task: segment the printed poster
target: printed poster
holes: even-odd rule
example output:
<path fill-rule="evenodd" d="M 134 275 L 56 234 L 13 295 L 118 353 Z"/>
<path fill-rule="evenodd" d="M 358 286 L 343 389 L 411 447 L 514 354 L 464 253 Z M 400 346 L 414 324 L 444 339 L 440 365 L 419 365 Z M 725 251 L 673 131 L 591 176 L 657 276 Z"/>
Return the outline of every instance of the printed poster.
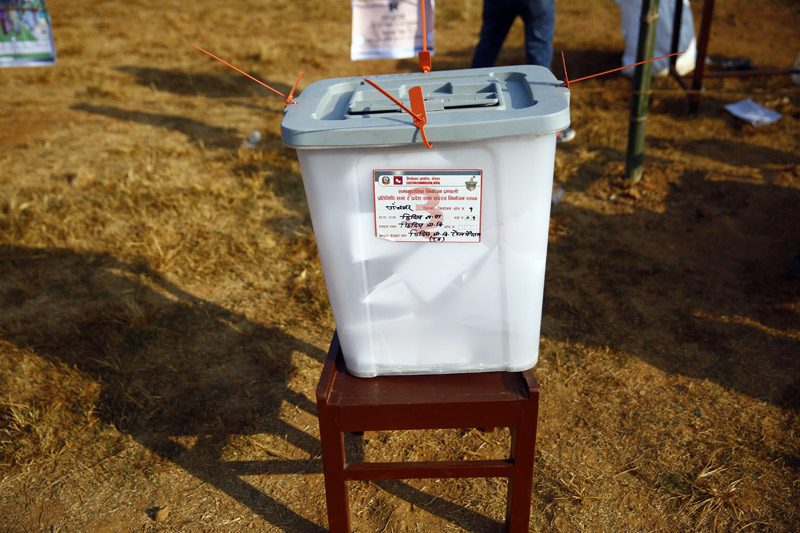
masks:
<path fill-rule="evenodd" d="M 44 0 L 0 0 L 0 67 L 40 66 L 53 64 L 55 60 L 55 52 L 50 19 Z"/>
<path fill-rule="evenodd" d="M 434 0 L 352 0 L 352 33 L 351 60 L 380 59 L 396 59 L 417 57 L 419 52 L 423 50 L 421 11 L 421 1 L 425 2 L 426 49 L 433 55 L 434 43 Z"/>

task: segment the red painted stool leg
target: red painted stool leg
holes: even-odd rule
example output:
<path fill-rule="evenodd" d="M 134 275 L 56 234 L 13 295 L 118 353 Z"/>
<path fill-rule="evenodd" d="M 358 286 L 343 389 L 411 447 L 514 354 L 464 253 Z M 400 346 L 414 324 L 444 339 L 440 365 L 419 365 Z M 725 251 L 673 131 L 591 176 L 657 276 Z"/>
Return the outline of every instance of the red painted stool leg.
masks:
<path fill-rule="evenodd" d="M 336 428 L 328 417 L 327 409 L 323 406 L 319 406 L 319 420 L 322 449 L 322 454 L 329 526 L 329 532 L 334 533 L 350 533 L 350 528 L 348 492 L 344 472 L 345 455 L 343 434 Z"/>
<path fill-rule="evenodd" d="M 511 457 L 514 461 L 515 469 L 514 476 L 508 480 L 508 490 L 506 520 L 506 530 L 510 533 L 518 533 L 527 532 L 529 527 L 533 472 L 535 452 L 536 428 L 536 415 L 534 411 L 532 419 L 515 428 L 510 428 L 512 437 L 511 450 Z"/>

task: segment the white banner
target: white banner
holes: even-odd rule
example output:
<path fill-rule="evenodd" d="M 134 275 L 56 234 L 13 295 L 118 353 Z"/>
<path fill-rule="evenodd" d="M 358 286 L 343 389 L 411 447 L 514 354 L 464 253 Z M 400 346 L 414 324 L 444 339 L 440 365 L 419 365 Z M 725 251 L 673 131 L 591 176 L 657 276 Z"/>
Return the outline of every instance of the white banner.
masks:
<path fill-rule="evenodd" d="M 421 9 L 421 1 L 425 2 L 426 49 L 433 55 L 434 43 L 434 0 L 352 0 L 352 33 L 351 60 L 380 59 L 395 59 L 416 57 L 423 48 Z"/>

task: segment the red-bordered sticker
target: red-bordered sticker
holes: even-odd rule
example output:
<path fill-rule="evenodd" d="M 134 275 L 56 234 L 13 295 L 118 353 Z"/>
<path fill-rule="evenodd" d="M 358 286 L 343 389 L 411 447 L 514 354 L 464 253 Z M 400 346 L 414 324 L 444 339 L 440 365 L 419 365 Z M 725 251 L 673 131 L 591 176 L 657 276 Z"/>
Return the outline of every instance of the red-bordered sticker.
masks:
<path fill-rule="evenodd" d="M 373 171 L 373 182 L 375 206 L 375 235 L 380 238 L 396 242 L 471 243 L 481 242 L 482 171 L 477 169 L 449 170 L 416 170 L 378 169 Z"/>

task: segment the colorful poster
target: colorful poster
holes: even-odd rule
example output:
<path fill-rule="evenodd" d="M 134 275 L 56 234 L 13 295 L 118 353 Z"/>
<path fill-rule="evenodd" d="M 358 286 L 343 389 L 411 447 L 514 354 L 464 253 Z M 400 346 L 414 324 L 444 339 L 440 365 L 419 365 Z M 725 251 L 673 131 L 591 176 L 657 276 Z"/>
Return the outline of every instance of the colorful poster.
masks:
<path fill-rule="evenodd" d="M 50 19 L 44 0 L 0 0 L 0 67 L 33 66 L 52 65 L 55 60 L 55 52 Z"/>
<path fill-rule="evenodd" d="M 425 1 L 425 19 L 426 49 L 433 54 L 434 45 L 434 0 L 352 0 L 352 33 L 351 60 L 378 59 L 395 59 L 416 57 L 423 48 L 421 2 Z"/>

